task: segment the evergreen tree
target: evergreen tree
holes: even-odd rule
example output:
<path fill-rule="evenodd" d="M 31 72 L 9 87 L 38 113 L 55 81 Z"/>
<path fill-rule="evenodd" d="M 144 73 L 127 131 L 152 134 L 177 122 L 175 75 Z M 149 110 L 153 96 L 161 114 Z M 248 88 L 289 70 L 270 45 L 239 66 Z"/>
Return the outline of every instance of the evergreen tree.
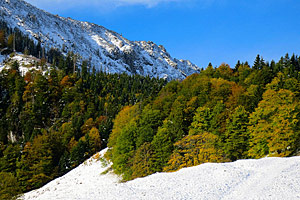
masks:
<path fill-rule="evenodd" d="M 257 55 L 252 68 L 255 70 L 261 69 L 263 67 L 261 65 L 262 61 L 259 54 Z"/>
<path fill-rule="evenodd" d="M 227 123 L 226 129 L 225 136 L 226 134 L 225 152 L 230 159 L 234 161 L 238 159 L 244 158 L 246 156 L 245 154 L 248 150 L 248 139 L 249 139 L 247 127 L 248 123 L 248 115 L 246 110 L 242 106 L 238 106 L 235 110 L 231 117 L 226 120 L 226 125 Z"/>
<path fill-rule="evenodd" d="M 153 157 L 153 170 L 157 172 L 162 171 L 165 166 L 166 166 L 170 156 L 174 148 L 173 145 L 174 141 L 172 141 L 172 131 L 173 130 L 169 129 L 172 125 L 170 122 L 164 121 L 164 123 L 163 127 L 159 128 L 157 134 L 155 135 L 151 144 L 152 145 L 154 150 Z"/>

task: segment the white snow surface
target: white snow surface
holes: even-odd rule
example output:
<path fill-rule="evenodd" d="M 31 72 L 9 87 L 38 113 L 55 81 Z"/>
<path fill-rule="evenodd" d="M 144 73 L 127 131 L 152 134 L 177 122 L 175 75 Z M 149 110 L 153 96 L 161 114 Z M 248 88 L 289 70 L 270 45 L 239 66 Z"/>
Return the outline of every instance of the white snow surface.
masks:
<path fill-rule="evenodd" d="M 200 71 L 200 68 L 186 60 L 179 60 L 170 56 L 170 55 L 162 45 L 157 45 L 152 42 L 140 41 L 131 41 L 123 37 L 122 35 L 98 25 L 91 23 L 79 21 L 54 15 L 39 9 L 22 0 L 12 0 L 8 1 L 0 0 L 0 19 L 6 22 L 12 28 L 17 28 L 30 37 L 36 42 L 40 42 L 42 46 L 47 49 L 54 48 L 61 51 L 65 54 L 70 51 L 82 56 L 82 59 L 90 60 L 92 64 L 99 70 L 105 71 L 109 73 L 122 73 L 148 75 L 151 77 L 157 77 L 171 79 L 183 79 L 187 76 Z"/>
<path fill-rule="evenodd" d="M 124 183 L 120 183 L 120 178 L 112 173 L 100 174 L 111 165 L 103 166 L 101 161 L 97 160 L 94 156 L 81 165 L 64 176 L 52 181 L 43 187 L 25 194 L 22 198 L 25 199 L 58 200 L 99 200 L 103 199 L 112 200 L 133 200 L 137 199 L 154 200 L 187 200 L 192 199 L 199 200 L 203 199 L 212 200 L 216 199 L 237 200 L 253 199 L 292 200 L 300 199 L 300 157 L 280 158 L 265 158 L 257 160 L 241 160 L 230 163 L 208 163 L 193 167 L 185 168 L 173 173 L 157 173 L 144 178 L 140 178 Z M 97 154 L 101 157 L 106 151 L 106 149 Z"/>
<path fill-rule="evenodd" d="M 14 54 L 11 58 L 11 56 L 0 55 L 0 73 L 3 69 L 7 69 L 11 67 L 9 66 L 16 61 L 18 62 L 19 66 L 19 70 L 22 76 L 23 76 L 29 71 L 33 70 L 40 71 L 44 74 L 45 74 L 50 67 L 51 66 L 49 63 L 45 63 L 45 65 L 44 66 L 40 66 L 40 64 L 41 60 L 33 56 L 27 55 L 25 55 L 21 53 L 14 53 Z"/>

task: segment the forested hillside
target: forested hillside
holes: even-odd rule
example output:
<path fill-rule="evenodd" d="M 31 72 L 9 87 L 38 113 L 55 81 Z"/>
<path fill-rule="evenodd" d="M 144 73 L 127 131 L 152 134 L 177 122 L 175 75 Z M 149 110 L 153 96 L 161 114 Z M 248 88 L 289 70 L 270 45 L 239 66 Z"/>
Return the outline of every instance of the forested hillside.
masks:
<path fill-rule="evenodd" d="M 156 98 L 146 105 L 138 104 L 124 107 L 116 117 L 113 129 L 108 142 L 110 149 L 106 156 L 113 162 L 112 166 L 115 172 L 123 175 L 123 180 L 129 180 L 162 171 L 175 171 L 184 167 L 194 166 L 206 162 L 222 162 L 248 158 L 259 158 L 267 156 L 277 156 L 281 157 L 295 155 L 300 149 L 299 120 L 299 83 L 300 61 L 299 57 L 286 55 L 277 62 L 266 62 L 258 55 L 252 68 L 248 63 L 239 63 L 232 69 L 224 63 L 216 69 L 210 65 L 199 74 L 195 74 L 188 77 L 183 81 L 170 81 L 160 92 Z"/>
<path fill-rule="evenodd" d="M 45 70 L 30 70 L 22 77 L 19 68 L 19 63 L 14 61 L 9 68 L 0 71 L 0 171 L 1 175 L 0 186 L 0 199 L 8 199 L 14 195 L 40 187 L 54 178 L 62 175 L 77 166 L 92 155 L 105 147 L 112 128 L 114 118 L 123 106 L 135 104 L 139 102 L 146 102 L 157 95 L 157 94 L 165 84 L 165 80 L 139 76 L 139 75 L 132 76 L 124 74 L 111 74 L 94 70 L 88 61 L 84 61 L 79 68 L 71 56 L 72 52 L 64 56 L 55 51 L 45 52 L 27 37 L 15 31 L 13 35 L 4 23 L 0 32 L 0 40 L 3 53 L 13 55 L 15 50 L 41 57 L 39 65 L 44 65 Z M 46 61 L 52 63 L 51 67 L 47 68 Z"/>
<path fill-rule="evenodd" d="M 214 68 L 211 64 L 198 74 L 194 74 L 181 81 L 171 81 L 167 84 L 165 80 L 136 75 L 132 76 L 124 74 L 109 74 L 103 70 L 97 71 L 89 61 L 78 62 L 72 51 L 65 55 L 54 49 L 47 51 L 17 30 L 10 29 L 5 23 L 1 23 L 0 37 L 1 53 L 13 56 L 14 51 L 36 56 L 40 62 L 35 65 L 44 66 L 44 70 L 30 70 L 22 77 L 18 62 L 14 62 L 0 72 L 0 176 L 0 199 L 8 199 L 17 194 L 37 188 L 74 168 L 96 152 L 107 146 L 110 148 L 106 155 L 113 163 L 112 167 L 117 174 L 122 174 L 124 181 L 162 171 L 173 171 L 207 162 L 223 162 L 246 158 L 260 158 L 266 156 L 291 156 L 298 154 L 300 146 L 299 121 L 300 58 L 295 55 L 282 57 L 278 62 L 266 62 L 258 55 L 252 67 L 247 63 L 238 62 L 233 69 L 225 64 Z"/>

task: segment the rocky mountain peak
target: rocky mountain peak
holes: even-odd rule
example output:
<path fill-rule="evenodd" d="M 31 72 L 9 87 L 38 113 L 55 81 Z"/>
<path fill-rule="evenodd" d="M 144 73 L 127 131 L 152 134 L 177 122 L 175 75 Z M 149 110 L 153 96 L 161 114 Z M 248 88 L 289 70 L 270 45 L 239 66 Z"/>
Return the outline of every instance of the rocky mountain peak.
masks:
<path fill-rule="evenodd" d="M 172 57 L 162 45 L 159 46 L 152 42 L 140 41 L 131 41 L 125 38 L 121 35 L 96 24 L 74 20 L 75 19 L 61 17 L 57 15 L 53 15 L 49 13 L 37 8 L 22 0 L 6 0 L 0 2 L 0 19 L 6 22 L 12 28 L 17 28 L 25 34 L 30 36 L 36 42 L 40 42 L 45 49 L 55 48 L 65 53 L 71 51 L 79 55 L 84 59 L 90 60 L 92 64 L 99 70 L 104 68 L 110 73 L 122 73 L 146 75 L 153 77 L 165 78 L 169 80 L 174 79 L 183 79 L 187 76 L 200 71 L 200 69 L 189 61 L 181 60 Z"/>

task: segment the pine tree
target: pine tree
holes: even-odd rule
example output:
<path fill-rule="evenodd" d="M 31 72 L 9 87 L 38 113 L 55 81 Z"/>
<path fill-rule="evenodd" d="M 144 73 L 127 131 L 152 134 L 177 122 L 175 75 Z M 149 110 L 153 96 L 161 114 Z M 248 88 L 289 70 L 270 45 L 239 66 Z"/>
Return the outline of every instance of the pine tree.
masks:
<path fill-rule="evenodd" d="M 252 68 L 255 70 L 257 70 L 261 68 L 260 63 L 261 65 L 261 61 L 259 53 L 258 55 L 257 55 Z"/>
<path fill-rule="evenodd" d="M 246 110 L 241 106 L 240 106 L 235 109 L 234 113 L 230 116 L 230 118 L 226 120 L 226 125 L 227 123 L 226 129 L 225 136 L 226 134 L 225 152 L 229 158 L 233 161 L 237 160 L 238 159 L 244 158 L 248 150 L 248 139 L 249 139 L 247 127 L 248 123 L 248 115 Z"/>
<path fill-rule="evenodd" d="M 164 121 L 164 126 L 159 128 L 157 134 L 155 135 L 151 144 L 152 145 L 154 150 L 153 157 L 153 170 L 157 172 L 162 171 L 165 166 L 166 166 L 170 156 L 174 148 L 172 138 L 172 131 L 173 130 L 169 129 L 172 125 L 170 122 Z"/>
<path fill-rule="evenodd" d="M 234 68 L 234 72 L 237 72 L 239 68 L 241 65 L 241 63 L 239 59 Z"/>

